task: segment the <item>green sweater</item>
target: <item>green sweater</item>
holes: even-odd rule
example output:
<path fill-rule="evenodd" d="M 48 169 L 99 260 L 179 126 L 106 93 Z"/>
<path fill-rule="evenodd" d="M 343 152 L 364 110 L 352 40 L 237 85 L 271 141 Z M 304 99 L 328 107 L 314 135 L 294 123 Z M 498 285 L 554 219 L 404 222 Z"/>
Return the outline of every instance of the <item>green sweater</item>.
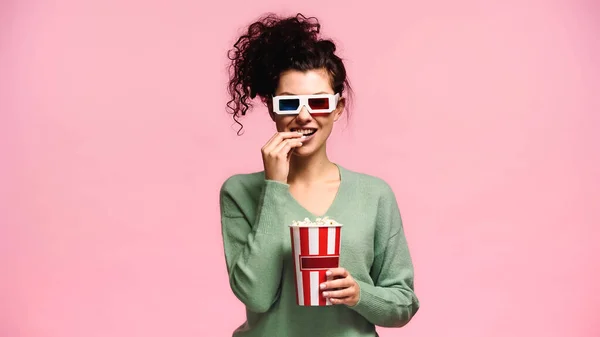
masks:
<path fill-rule="evenodd" d="M 338 305 L 322 307 L 305 307 L 296 305 L 294 270 L 294 264 L 291 252 L 291 242 L 288 225 L 295 220 L 302 220 L 307 217 L 314 221 L 316 217 L 298 203 L 289 191 L 289 185 L 271 180 L 265 180 L 264 172 L 234 175 L 225 181 L 220 192 L 220 205 L 224 250 L 231 290 L 246 307 L 246 321 L 233 333 L 233 337 L 311 337 L 315 336 L 372 337 L 377 336 L 375 326 L 390 327 L 400 327 L 408 323 L 419 308 L 419 302 L 414 292 L 412 264 L 395 195 L 389 185 L 379 178 L 348 170 L 338 165 L 341 181 L 337 196 L 325 215 L 343 224 L 340 258 L 340 266 L 346 268 L 360 286 L 360 302 L 354 306 Z"/>

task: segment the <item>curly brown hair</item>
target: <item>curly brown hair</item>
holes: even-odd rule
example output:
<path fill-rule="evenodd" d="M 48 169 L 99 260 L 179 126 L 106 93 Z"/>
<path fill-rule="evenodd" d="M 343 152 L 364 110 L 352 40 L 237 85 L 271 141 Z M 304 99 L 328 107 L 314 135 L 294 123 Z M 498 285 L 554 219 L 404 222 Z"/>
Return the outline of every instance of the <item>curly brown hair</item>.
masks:
<path fill-rule="evenodd" d="M 287 70 L 294 70 L 305 71 L 319 69 L 324 69 L 329 73 L 332 87 L 335 92 L 341 94 L 345 92 L 351 93 L 351 89 L 344 64 L 341 58 L 335 54 L 336 44 L 330 39 L 321 39 L 320 34 L 321 25 L 317 19 L 300 14 L 290 17 L 281 17 L 271 13 L 265 15 L 255 22 L 249 25 L 245 33 L 239 37 L 233 47 L 228 53 L 228 57 L 231 61 L 229 68 L 230 77 L 228 87 L 229 94 L 231 99 L 227 102 L 227 109 L 239 127 L 238 136 L 244 127 L 239 120 L 252 106 L 252 100 L 257 96 L 261 98 L 263 103 L 273 95 L 278 85 L 280 74 Z"/>

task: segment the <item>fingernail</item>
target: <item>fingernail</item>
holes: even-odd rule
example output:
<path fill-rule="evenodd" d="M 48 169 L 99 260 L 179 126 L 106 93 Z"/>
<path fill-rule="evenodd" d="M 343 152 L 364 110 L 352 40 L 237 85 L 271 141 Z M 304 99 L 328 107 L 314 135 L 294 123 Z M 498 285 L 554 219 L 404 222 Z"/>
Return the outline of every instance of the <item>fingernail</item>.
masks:
<path fill-rule="evenodd" d="M 329 294 L 326 292 L 324 292 L 323 295 L 323 297 L 328 297 Z"/>
<path fill-rule="evenodd" d="M 327 276 L 331 276 L 332 274 L 332 272 L 331 271 L 327 271 L 326 274 Z"/>
<path fill-rule="evenodd" d="M 323 283 L 321 285 L 320 283 L 320 288 L 323 289 L 325 289 L 326 285 L 327 284 Z"/>

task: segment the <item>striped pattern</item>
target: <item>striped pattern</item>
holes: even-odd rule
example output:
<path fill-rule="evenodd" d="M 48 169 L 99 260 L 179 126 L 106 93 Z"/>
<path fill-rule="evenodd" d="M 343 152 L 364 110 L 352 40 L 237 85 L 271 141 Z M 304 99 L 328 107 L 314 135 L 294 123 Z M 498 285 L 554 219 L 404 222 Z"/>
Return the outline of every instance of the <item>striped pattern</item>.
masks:
<path fill-rule="evenodd" d="M 330 301 L 322 296 L 319 287 L 320 283 L 326 281 L 326 271 L 331 268 L 338 267 L 339 262 L 341 231 L 341 226 L 333 227 L 310 227 L 290 226 L 296 281 L 296 296 L 297 304 L 303 306 L 322 306 L 331 305 Z"/>

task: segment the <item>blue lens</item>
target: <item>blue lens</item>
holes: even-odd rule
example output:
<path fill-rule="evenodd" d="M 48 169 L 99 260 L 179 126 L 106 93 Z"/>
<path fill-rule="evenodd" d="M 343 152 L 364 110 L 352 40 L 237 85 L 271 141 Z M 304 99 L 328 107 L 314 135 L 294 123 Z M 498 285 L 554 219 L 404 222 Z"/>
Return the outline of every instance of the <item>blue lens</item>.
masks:
<path fill-rule="evenodd" d="M 280 99 L 279 102 L 279 110 L 282 111 L 293 111 L 297 110 L 300 104 L 300 103 L 299 99 L 295 98 L 291 98 L 289 99 Z"/>

